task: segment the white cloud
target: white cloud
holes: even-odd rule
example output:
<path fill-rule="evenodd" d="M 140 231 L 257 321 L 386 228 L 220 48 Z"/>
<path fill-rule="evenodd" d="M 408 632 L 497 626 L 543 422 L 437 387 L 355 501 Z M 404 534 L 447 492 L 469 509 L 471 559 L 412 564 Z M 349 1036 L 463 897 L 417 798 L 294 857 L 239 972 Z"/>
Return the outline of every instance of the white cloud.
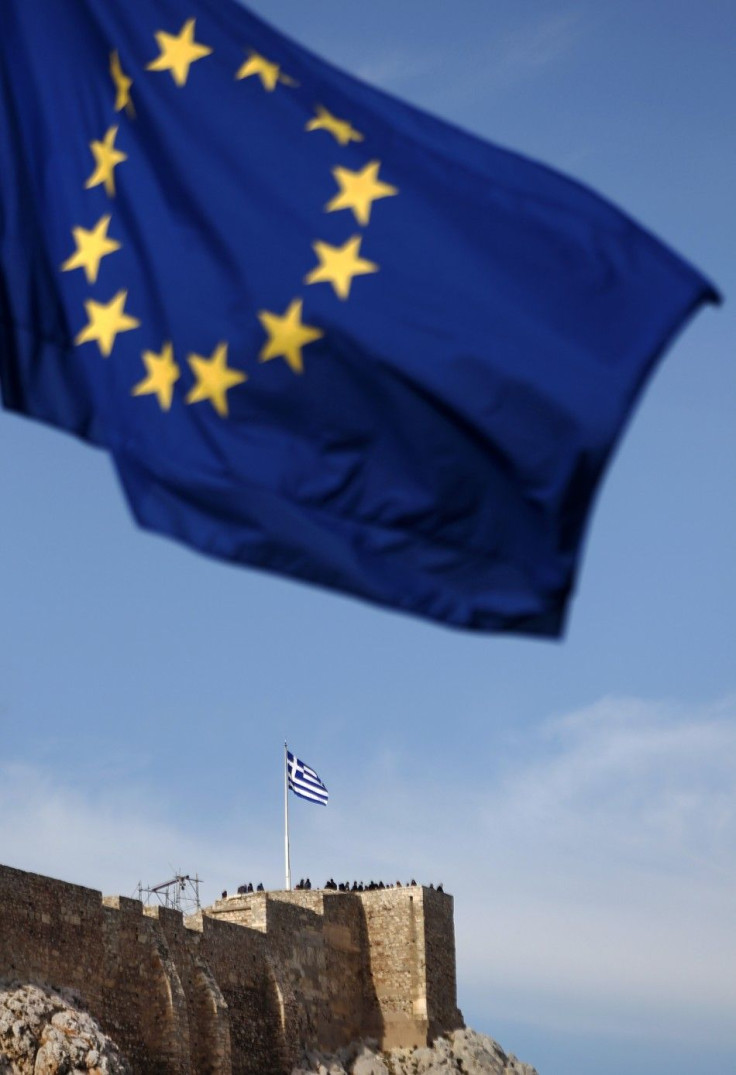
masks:
<path fill-rule="evenodd" d="M 24 764 L 0 765 L 0 845 L 2 861 L 11 866 L 99 889 L 108 894 L 134 895 L 137 883 L 157 884 L 176 872 L 199 873 L 206 881 L 203 893 L 211 901 L 223 886 L 247 879 L 240 873 L 245 860 L 249 865 L 250 879 L 258 876 L 269 856 L 265 834 L 255 825 L 243 826 L 243 843 L 236 843 L 222 831 L 218 834 L 218 816 L 211 818 L 213 839 L 193 835 L 167 819 L 162 793 L 144 785 L 110 786 L 103 792 L 65 785 L 62 774 Z"/>
<path fill-rule="evenodd" d="M 450 40 L 444 42 L 442 47 L 417 49 L 392 45 L 355 66 L 359 78 L 399 93 L 416 80 L 431 74 L 438 99 L 459 102 L 482 89 L 503 88 L 533 79 L 562 63 L 579 42 L 583 31 L 583 24 L 580 12 L 571 10 L 520 17 L 519 23 L 485 40 L 461 41 L 456 53 Z M 424 96 L 433 91 L 425 86 Z"/>
<path fill-rule="evenodd" d="M 612 856 L 619 864 L 688 874 L 695 868 L 735 878 L 736 864 L 734 856 L 736 761 L 736 701 L 690 712 L 678 706 L 627 699 L 605 699 L 590 708 L 547 723 L 534 756 L 507 776 L 484 804 L 489 826 L 500 812 L 506 825 L 523 832 L 527 841 L 541 825 L 545 845 L 559 855 L 586 853 L 587 862 L 603 869 Z"/>
<path fill-rule="evenodd" d="M 480 798 L 480 828 L 493 862 L 479 872 L 480 891 L 471 889 L 471 906 L 458 931 L 469 977 L 537 995 L 542 1010 L 553 1008 L 557 1021 L 568 1019 L 570 1029 L 634 1031 L 645 1021 L 649 1031 L 709 1039 L 715 1022 L 726 1033 L 736 999 L 736 937 L 732 909 L 736 862 L 736 713 L 734 699 L 701 710 L 629 699 L 606 699 L 588 709 L 551 722 L 543 729 L 533 756 L 510 769 L 493 792 Z"/>
<path fill-rule="evenodd" d="M 426 52 L 421 55 L 414 51 L 393 46 L 357 65 L 355 72 L 357 77 L 374 85 L 395 89 L 438 68 L 441 64 L 439 55 Z"/>
<path fill-rule="evenodd" d="M 524 80 L 560 63 L 568 55 L 578 42 L 582 31 L 581 13 L 569 10 L 545 14 L 501 35 L 492 47 L 489 69 L 496 81 L 503 82 L 514 82 Z"/>

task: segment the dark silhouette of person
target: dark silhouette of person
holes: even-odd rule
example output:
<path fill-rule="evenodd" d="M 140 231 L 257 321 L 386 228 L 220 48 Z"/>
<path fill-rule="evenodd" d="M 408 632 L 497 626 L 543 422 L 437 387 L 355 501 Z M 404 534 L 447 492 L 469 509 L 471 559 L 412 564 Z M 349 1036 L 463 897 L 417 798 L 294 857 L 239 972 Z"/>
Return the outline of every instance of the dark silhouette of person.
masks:
<path fill-rule="evenodd" d="M 258 892 L 262 892 L 264 891 L 264 887 L 262 883 L 259 882 L 257 889 Z"/>
<path fill-rule="evenodd" d="M 222 896 L 221 897 L 223 900 L 227 898 L 227 890 L 223 890 L 222 892 Z"/>

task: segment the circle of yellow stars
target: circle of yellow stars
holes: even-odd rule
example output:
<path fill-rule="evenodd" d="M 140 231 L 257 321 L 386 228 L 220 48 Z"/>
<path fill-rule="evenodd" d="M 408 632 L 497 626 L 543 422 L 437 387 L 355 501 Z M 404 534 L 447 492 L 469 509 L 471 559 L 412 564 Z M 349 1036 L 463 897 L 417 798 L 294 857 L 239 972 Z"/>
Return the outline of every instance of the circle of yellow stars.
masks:
<path fill-rule="evenodd" d="M 257 359 L 262 363 L 281 358 L 295 375 L 304 373 L 303 350 L 326 334 L 319 328 L 303 322 L 303 298 L 295 297 L 281 314 L 265 309 L 256 313 L 266 337 Z M 358 232 L 337 247 L 318 239 L 311 245 L 318 264 L 302 279 L 305 285 L 329 284 L 340 301 L 349 300 L 355 278 L 380 272 L 380 266 L 361 254 L 364 236 Z M 331 170 L 338 191 L 324 207 L 324 213 L 351 211 L 358 226 L 369 226 L 375 201 L 398 195 L 398 189 L 380 177 L 381 161 L 372 160 L 356 171 L 337 165 Z M 208 401 L 220 417 L 229 416 L 228 392 L 249 379 L 247 373 L 228 365 L 228 342 L 220 341 L 209 356 L 190 353 L 186 359 L 195 382 L 185 396 L 187 406 Z M 161 30 L 153 34 L 159 53 L 145 67 L 150 72 L 168 73 L 177 87 L 186 87 L 193 65 L 213 54 L 213 49 L 196 39 L 196 19 L 187 19 L 177 34 Z M 112 354 L 118 335 L 141 328 L 140 320 L 126 311 L 128 292 L 120 289 L 107 303 L 89 298 L 84 304 L 87 321 L 74 340 L 77 346 L 94 342 L 105 359 Z M 123 246 L 109 231 L 114 218 L 108 212 L 89 228 L 78 226 L 71 228 L 75 249 L 59 268 L 64 272 L 83 270 L 88 284 L 97 284 L 102 260 L 117 253 Z M 181 372 L 175 357 L 172 341 L 163 342 L 159 351 L 143 350 L 141 354 L 145 375 L 131 390 L 132 397 L 155 396 L 162 412 L 170 411 Z M 111 201 L 116 195 L 116 171 L 129 157 L 117 144 L 119 125 L 112 125 L 100 139 L 88 143 L 95 165 L 85 184 L 85 190 L 102 186 Z M 235 81 L 257 79 L 265 92 L 272 93 L 280 86 L 297 87 L 298 83 L 282 70 L 280 65 L 251 49 L 235 74 Z M 341 147 L 366 141 L 363 134 L 319 103 L 304 129 L 307 133 L 326 132 Z M 117 49 L 110 54 L 109 71 L 115 92 L 114 111 L 134 119 L 133 80 L 125 72 Z"/>

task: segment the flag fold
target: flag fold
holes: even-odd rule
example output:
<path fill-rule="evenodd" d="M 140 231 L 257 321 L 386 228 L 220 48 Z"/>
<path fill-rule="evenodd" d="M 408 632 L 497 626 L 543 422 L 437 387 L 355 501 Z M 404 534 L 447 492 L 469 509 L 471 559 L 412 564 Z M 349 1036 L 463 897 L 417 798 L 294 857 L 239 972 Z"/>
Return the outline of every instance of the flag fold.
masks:
<path fill-rule="evenodd" d="M 5 406 L 62 428 L 110 451 L 137 522 L 214 556 L 285 574 L 459 627 L 555 636 L 561 631 L 595 489 L 642 385 L 674 333 L 701 303 L 718 299 L 708 280 L 622 213 L 579 184 L 418 111 L 342 73 L 270 28 L 232 0 L 3 0 L 0 15 L 0 378 Z"/>

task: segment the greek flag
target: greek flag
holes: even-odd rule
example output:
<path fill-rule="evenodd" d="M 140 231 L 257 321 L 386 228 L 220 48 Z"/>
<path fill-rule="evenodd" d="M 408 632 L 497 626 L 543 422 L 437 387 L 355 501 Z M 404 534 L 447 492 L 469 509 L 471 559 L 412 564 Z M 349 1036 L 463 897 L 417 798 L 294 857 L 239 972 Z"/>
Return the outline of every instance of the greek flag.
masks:
<path fill-rule="evenodd" d="M 288 786 L 297 796 L 325 806 L 329 798 L 328 790 L 315 771 L 287 750 Z"/>

